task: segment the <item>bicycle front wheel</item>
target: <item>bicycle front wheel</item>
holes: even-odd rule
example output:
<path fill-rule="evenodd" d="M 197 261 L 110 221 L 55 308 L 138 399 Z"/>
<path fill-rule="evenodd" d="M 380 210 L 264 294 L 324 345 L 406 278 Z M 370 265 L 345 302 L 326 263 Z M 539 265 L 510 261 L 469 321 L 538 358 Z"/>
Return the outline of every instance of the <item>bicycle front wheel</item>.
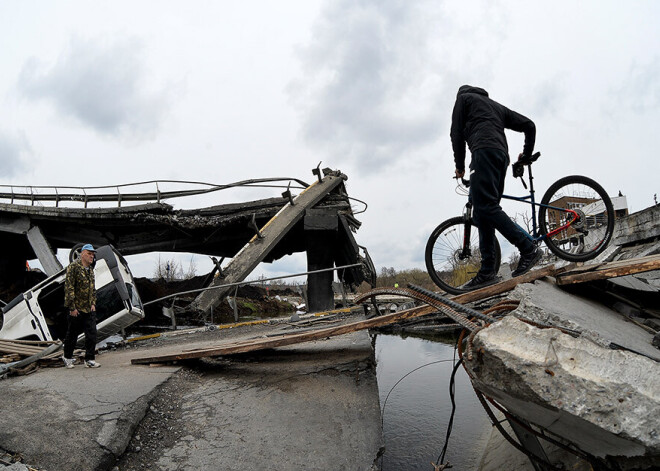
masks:
<path fill-rule="evenodd" d="M 459 294 L 469 291 L 460 287 L 476 275 L 481 265 L 481 255 L 479 249 L 478 228 L 471 221 L 467 226 L 463 217 L 455 217 L 444 222 L 435 228 L 428 240 L 425 252 L 425 260 L 428 273 L 436 285 L 445 291 L 452 294 Z M 501 253 L 499 244 L 496 238 L 495 242 L 496 258 L 496 271 L 500 269 Z M 466 240 L 466 232 L 469 232 L 469 240 Z"/>
<path fill-rule="evenodd" d="M 603 188 L 595 181 L 587 177 L 574 175 L 562 178 L 553 184 L 547 191 L 542 199 L 539 211 L 539 225 L 542 234 L 546 234 L 545 243 L 554 254 L 563 259 L 570 261 L 584 261 L 592 259 L 604 251 L 611 239 L 613 232 L 615 217 L 613 206 L 611 200 Z"/>

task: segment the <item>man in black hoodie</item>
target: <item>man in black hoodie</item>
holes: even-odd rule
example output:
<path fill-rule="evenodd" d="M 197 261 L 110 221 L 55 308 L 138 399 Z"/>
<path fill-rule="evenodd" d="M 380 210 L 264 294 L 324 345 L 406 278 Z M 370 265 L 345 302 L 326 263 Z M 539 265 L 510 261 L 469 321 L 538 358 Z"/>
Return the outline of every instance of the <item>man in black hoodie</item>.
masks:
<path fill-rule="evenodd" d="M 536 133 L 535 125 L 530 119 L 505 107 L 489 98 L 487 92 L 483 89 L 464 84 L 459 89 L 452 116 L 451 138 L 456 169 L 455 174 L 457 178 L 465 176 L 465 144 L 467 144 L 472 154 L 470 165 L 470 199 L 473 204 L 473 219 L 479 230 L 479 243 L 482 261 L 481 267 L 476 276 L 466 284 L 463 288 L 474 289 L 493 284 L 500 280 L 495 271 L 495 230 L 499 231 L 509 242 L 517 247 L 521 254 L 518 266 L 511 274 L 519 277 L 540 260 L 542 253 L 534 244 L 528 235 L 513 222 L 501 208 L 500 201 L 503 193 L 506 171 L 509 163 L 508 146 L 504 129 L 509 129 L 524 133 L 525 137 L 523 151 L 520 157 L 530 157 L 533 151 Z"/>

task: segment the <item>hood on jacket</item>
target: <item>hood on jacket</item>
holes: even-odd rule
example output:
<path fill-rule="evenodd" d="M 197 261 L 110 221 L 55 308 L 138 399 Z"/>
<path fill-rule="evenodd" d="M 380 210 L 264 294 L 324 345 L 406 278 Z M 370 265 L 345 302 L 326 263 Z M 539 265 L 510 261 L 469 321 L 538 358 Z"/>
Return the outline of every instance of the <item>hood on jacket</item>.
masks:
<path fill-rule="evenodd" d="M 467 93 L 473 93 L 481 95 L 488 97 L 488 92 L 482 88 L 476 87 L 469 85 L 462 85 L 459 89 L 457 95 L 458 96 Z"/>

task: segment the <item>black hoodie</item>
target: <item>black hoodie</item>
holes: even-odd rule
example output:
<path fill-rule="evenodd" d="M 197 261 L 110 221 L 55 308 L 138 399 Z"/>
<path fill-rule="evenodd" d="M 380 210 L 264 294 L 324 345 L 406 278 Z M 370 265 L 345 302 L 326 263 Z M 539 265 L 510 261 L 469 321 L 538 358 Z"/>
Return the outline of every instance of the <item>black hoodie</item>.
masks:
<path fill-rule="evenodd" d="M 456 169 L 460 171 L 465 169 L 465 145 L 466 141 L 471 152 L 484 148 L 492 148 L 502 150 L 508 154 L 508 146 L 504 130 L 505 128 L 524 133 L 525 137 L 523 152 L 524 156 L 531 156 L 534 148 L 536 131 L 534 123 L 526 117 L 507 108 L 489 98 L 487 93 L 484 89 L 463 84 L 459 89 L 452 116 L 452 122 L 450 135 L 454 154 Z"/>

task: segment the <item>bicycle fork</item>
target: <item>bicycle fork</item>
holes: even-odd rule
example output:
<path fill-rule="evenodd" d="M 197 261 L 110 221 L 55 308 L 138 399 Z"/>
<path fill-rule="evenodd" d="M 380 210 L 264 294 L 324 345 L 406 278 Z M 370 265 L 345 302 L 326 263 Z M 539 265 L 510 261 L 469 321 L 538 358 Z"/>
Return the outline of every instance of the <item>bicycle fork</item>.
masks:
<path fill-rule="evenodd" d="M 465 210 L 463 215 L 464 223 L 464 233 L 462 249 L 458 255 L 459 260 L 468 260 L 471 256 L 471 249 L 470 244 L 472 225 L 471 223 L 472 219 L 472 203 L 468 202 L 465 207 Z"/>

